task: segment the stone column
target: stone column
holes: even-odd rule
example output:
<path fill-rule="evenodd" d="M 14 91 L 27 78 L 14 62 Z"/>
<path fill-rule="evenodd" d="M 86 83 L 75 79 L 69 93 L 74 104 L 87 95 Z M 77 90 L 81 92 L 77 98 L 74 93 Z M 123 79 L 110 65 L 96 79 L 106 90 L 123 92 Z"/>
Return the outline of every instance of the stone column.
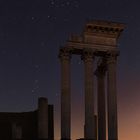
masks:
<path fill-rule="evenodd" d="M 71 103 L 70 86 L 70 52 L 67 50 L 64 49 L 60 51 L 60 55 L 59 55 L 61 62 L 61 139 L 66 140 L 70 140 L 71 138 Z"/>
<path fill-rule="evenodd" d="M 107 70 L 108 68 L 108 78 L 107 76 L 108 92 L 107 90 L 108 94 L 108 140 L 118 140 L 118 136 L 117 119 L 117 97 L 116 80 L 116 61 L 117 55 L 114 53 L 113 53 L 109 55 L 107 59 L 108 66 Z"/>
<path fill-rule="evenodd" d="M 41 139 L 47 140 L 48 138 L 48 100 L 46 98 L 40 97 L 38 101 L 38 138 Z"/>
<path fill-rule="evenodd" d="M 97 98 L 98 118 L 98 140 L 106 140 L 106 113 L 105 109 L 106 111 L 105 98 L 105 76 L 106 68 L 105 64 L 100 64 L 97 69 L 95 75 L 96 73 L 97 79 L 97 94 L 98 92 Z"/>
<path fill-rule="evenodd" d="M 94 76 L 94 72 L 93 74 L 94 69 L 93 64 L 94 60 L 92 51 L 90 50 L 86 51 L 85 51 L 82 58 L 83 58 L 84 62 L 85 72 L 85 128 L 84 132 L 85 136 L 85 139 L 90 139 L 95 140 L 96 134 L 95 136 L 95 131 L 94 114 L 94 87 L 93 89 L 94 82 L 93 78 Z"/>

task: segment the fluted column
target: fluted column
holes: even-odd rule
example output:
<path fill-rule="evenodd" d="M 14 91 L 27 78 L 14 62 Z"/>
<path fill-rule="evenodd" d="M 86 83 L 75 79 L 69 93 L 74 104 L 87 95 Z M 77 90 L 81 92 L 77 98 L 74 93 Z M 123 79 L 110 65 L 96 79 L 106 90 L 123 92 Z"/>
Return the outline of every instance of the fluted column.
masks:
<path fill-rule="evenodd" d="M 117 54 L 115 54 L 114 52 L 110 54 L 109 55 L 107 59 L 108 67 L 108 77 L 107 81 L 108 87 L 108 140 L 118 140 L 118 135 L 117 118 L 117 95 L 116 78 L 116 62 Z"/>
<path fill-rule="evenodd" d="M 84 132 L 85 136 L 85 139 L 90 139 L 95 140 L 95 131 L 94 114 L 94 87 L 93 89 L 94 83 L 93 77 L 94 75 L 93 73 L 94 69 L 93 64 L 94 60 L 93 53 L 89 50 L 90 51 L 85 51 L 82 57 L 83 61 L 84 61 L 85 73 L 85 125 L 84 129 L 85 128 Z"/>
<path fill-rule="evenodd" d="M 66 140 L 72 139 L 71 138 L 71 103 L 70 86 L 70 52 L 67 50 L 64 49 L 60 51 L 60 55 L 59 55 L 61 62 L 61 139 Z"/>
<path fill-rule="evenodd" d="M 103 63 L 99 65 L 97 69 L 95 75 L 96 73 L 97 79 L 97 102 L 98 118 L 98 140 L 106 140 L 106 113 L 105 109 L 106 111 L 105 98 L 105 79 L 106 67 L 105 63 Z"/>

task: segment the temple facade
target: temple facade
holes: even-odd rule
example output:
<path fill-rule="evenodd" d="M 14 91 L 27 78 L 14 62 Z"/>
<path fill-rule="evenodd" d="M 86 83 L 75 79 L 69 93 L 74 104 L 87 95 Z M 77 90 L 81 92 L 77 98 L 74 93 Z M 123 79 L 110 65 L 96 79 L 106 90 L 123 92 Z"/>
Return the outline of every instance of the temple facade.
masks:
<path fill-rule="evenodd" d="M 88 22 L 85 26 L 83 31 L 81 35 L 72 35 L 68 40 L 64 46 L 60 48 L 59 55 L 60 60 L 61 64 L 61 140 L 71 140 L 71 73 L 70 68 L 71 58 L 73 54 L 79 55 L 84 64 L 84 75 L 85 107 L 85 119 L 83 129 L 84 127 L 84 140 L 106 140 L 106 132 L 108 132 L 108 140 L 118 140 L 118 134 L 117 111 L 117 96 L 116 81 L 117 59 L 119 55 L 119 50 L 117 46 L 118 40 L 124 28 L 124 24 L 114 22 L 102 21 L 98 20 L 94 20 Z M 95 79 L 96 77 L 97 81 L 97 119 L 95 119 L 96 114 L 95 113 Z M 108 113 L 107 118 L 105 117 Z M 107 101 L 105 100 L 107 96 Z M 104 94 L 107 92 L 107 95 Z"/>

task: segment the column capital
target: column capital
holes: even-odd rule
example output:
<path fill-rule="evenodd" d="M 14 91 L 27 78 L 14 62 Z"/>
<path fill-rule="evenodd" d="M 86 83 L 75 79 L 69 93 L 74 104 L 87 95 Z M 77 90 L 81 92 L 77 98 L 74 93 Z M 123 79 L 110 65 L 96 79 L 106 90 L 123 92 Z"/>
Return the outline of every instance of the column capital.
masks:
<path fill-rule="evenodd" d="M 57 56 L 61 59 L 59 60 L 69 60 L 71 57 L 71 51 L 69 49 L 65 48 L 61 48 L 59 52 L 59 56 Z"/>
<path fill-rule="evenodd" d="M 94 57 L 94 51 L 91 49 L 84 49 L 82 54 L 81 59 L 84 61 L 93 61 Z"/>
<path fill-rule="evenodd" d="M 111 51 L 107 52 L 106 56 L 107 64 L 114 63 L 116 63 L 117 59 L 118 54 L 119 56 L 119 51 Z"/>
<path fill-rule="evenodd" d="M 95 72 L 95 74 L 97 77 L 101 77 L 105 76 L 107 69 L 107 61 L 106 57 L 102 57 L 98 60 L 97 64 L 97 68 Z"/>
<path fill-rule="evenodd" d="M 107 69 L 106 65 L 99 65 L 96 70 L 95 73 L 96 76 L 99 77 L 104 77 L 106 73 Z"/>

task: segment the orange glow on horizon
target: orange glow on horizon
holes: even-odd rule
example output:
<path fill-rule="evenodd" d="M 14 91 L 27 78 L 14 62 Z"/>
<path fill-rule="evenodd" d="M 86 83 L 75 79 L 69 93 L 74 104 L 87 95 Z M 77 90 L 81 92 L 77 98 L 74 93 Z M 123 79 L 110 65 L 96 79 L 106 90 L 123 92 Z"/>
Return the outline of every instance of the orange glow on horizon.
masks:
<path fill-rule="evenodd" d="M 130 86 L 131 88 L 131 82 L 130 85 L 123 86 L 122 89 L 119 89 L 118 94 L 118 140 L 140 140 L 140 113 L 139 108 L 140 104 L 139 97 L 139 90 L 140 92 L 139 82 L 137 82 L 136 84 L 135 82 L 135 87 L 129 89 L 128 87 Z M 77 102 L 75 100 L 73 104 L 72 102 L 72 125 L 71 130 L 72 130 L 71 134 L 72 140 L 79 139 L 77 138 L 82 138 L 84 134 L 84 130 L 83 126 L 84 122 L 84 115 L 83 100 L 82 102 L 81 99 Z M 57 122 L 55 129 L 55 138 L 60 140 L 60 119 L 57 117 L 56 123 Z M 59 116 L 60 118 L 60 115 Z"/>

